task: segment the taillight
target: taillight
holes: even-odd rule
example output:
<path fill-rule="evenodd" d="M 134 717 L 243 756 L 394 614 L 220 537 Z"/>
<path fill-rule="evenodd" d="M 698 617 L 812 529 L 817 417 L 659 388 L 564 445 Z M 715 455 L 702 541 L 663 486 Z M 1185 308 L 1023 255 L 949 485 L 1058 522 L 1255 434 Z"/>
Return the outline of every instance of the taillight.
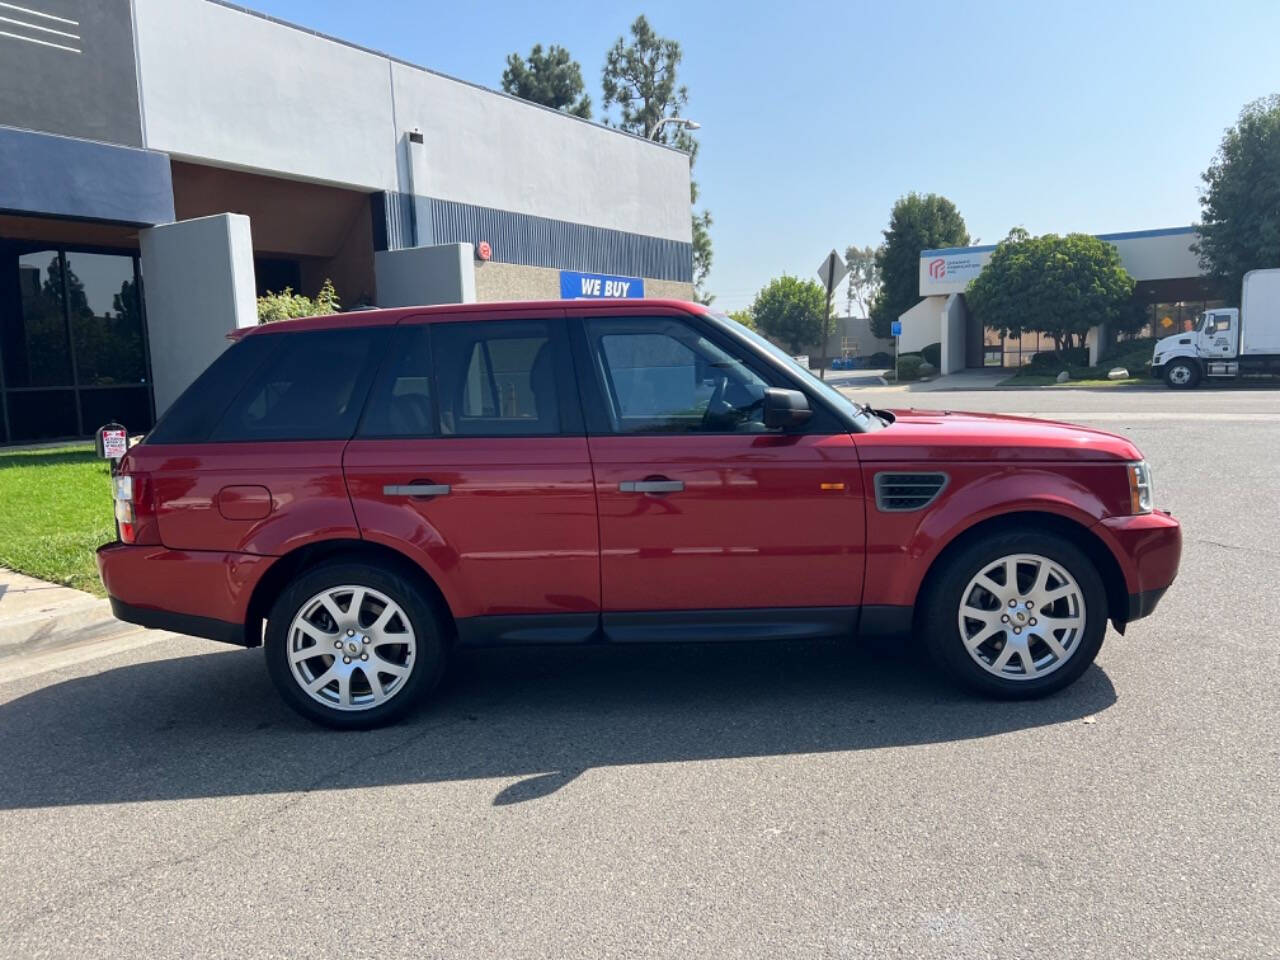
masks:
<path fill-rule="evenodd" d="M 140 543 L 144 544 L 160 542 L 156 525 L 153 495 L 153 486 L 147 474 L 118 474 L 112 478 L 114 509 L 120 541 L 129 544 Z"/>

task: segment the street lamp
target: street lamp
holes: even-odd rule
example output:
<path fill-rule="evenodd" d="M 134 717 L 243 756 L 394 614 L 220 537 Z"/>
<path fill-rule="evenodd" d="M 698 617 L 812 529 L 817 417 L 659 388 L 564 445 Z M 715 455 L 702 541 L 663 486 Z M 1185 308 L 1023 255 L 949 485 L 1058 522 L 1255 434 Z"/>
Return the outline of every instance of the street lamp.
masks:
<path fill-rule="evenodd" d="M 700 123 L 687 119 L 673 116 L 664 118 L 657 123 L 650 135 L 650 139 L 656 139 L 663 126 L 669 123 L 674 123 L 690 131 L 700 129 Z"/>

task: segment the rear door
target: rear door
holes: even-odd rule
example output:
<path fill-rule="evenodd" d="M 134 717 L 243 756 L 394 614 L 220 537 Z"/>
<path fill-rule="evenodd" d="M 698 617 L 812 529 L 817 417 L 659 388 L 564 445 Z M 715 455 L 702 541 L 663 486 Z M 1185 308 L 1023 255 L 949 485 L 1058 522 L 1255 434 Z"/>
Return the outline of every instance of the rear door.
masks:
<path fill-rule="evenodd" d="M 362 326 L 339 329 L 255 333 L 229 348 L 167 412 L 139 450 L 154 483 L 160 538 L 170 548 L 278 555 L 316 539 L 359 537 L 342 476 L 342 450 L 353 434 L 390 327 Z"/>
<path fill-rule="evenodd" d="M 760 402 L 764 388 L 796 386 L 703 319 L 651 307 L 648 315 L 584 317 L 579 333 L 579 379 L 583 385 L 600 518 L 602 598 L 605 634 L 613 640 L 709 639 L 842 633 L 853 628 L 862 591 L 865 543 L 863 491 L 856 450 L 847 429 L 828 411 L 817 407 L 808 426 L 788 431 L 764 427 Z"/>
<path fill-rule="evenodd" d="M 362 536 L 410 552 L 434 576 L 458 621 L 463 642 L 579 642 L 590 638 L 597 630 L 600 594 L 597 520 L 590 465 L 562 310 L 534 310 L 479 319 L 463 314 L 402 322 L 378 374 L 361 424 L 343 459 L 346 478 Z"/>

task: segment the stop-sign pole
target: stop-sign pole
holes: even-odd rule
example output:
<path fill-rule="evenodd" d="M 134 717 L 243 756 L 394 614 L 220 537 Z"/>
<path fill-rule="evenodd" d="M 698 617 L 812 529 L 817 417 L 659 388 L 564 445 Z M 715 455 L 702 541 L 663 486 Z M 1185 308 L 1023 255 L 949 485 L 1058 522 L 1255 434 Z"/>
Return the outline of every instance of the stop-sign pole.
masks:
<path fill-rule="evenodd" d="M 824 282 L 826 293 L 825 312 L 823 317 L 820 350 L 820 378 L 825 380 L 825 374 L 827 354 L 828 324 L 831 318 L 834 288 L 849 271 L 847 266 L 834 248 L 820 265 L 817 272 L 819 277 Z"/>

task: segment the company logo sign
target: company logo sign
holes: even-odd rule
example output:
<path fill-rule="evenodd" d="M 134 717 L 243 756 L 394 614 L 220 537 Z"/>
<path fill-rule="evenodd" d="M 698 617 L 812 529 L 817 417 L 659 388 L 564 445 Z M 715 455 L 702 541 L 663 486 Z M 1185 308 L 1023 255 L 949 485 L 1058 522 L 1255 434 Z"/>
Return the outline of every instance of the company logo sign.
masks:
<path fill-rule="evenodd" d="M 977 250 L 979 251 L 947 252 L 930 251 L 919 260 L 919 272 L 920 292 L 922 296 L 962 292 L 973 279 L 979 275 L 991 257 L 992 250 Z"/>
<path fill-rule="evenodd" d="M 561 299 L 636 299 L 644 297 L 644 283 L 642 278 L 585 273 L 573 271 L 560 271 Z"/>

